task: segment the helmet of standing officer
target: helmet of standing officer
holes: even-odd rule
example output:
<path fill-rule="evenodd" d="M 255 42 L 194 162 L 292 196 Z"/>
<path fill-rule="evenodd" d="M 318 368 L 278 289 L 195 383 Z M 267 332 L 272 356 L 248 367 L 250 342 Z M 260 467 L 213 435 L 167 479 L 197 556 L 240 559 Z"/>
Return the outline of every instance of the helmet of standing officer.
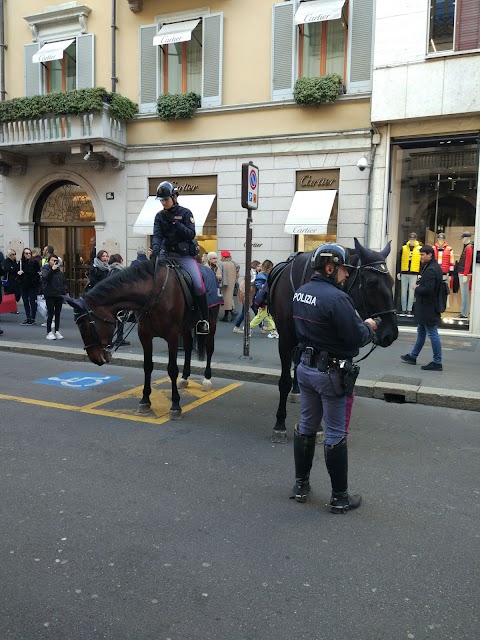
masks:
<path fill-rule="evenodd" d="M 167 181 L 162 181 L 157 187 L 156 194 L 156 199 L 160 199 L 173 198 L 178 196 L 178 191 L 171 183 Z"/>
<path fill-rule="evenodd" d="M 322 270 L 327 264 L 331 263 L 336 267 L 346 265 L 347 260 L 346 257 L 346 251 L 342 246 L 335 243 L 328 243 L 320 246 L 313 252 L 311 260 L 313 268 L 316 270 Z"/>

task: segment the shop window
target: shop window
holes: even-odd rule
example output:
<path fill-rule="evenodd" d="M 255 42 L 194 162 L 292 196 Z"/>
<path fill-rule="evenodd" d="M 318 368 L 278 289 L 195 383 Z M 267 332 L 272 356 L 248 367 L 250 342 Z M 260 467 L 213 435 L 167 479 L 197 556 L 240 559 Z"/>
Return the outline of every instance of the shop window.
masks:
<path fill-rule="evenodd" d="M 480 48 L 480 3 L 476 0 L 431 0 L 430 5 L 428 54 L 434 54 L 449 51 L 461 51 L 474 50 Z"/>
<path fill-rule="evenodd" d="M 140 111 L 146 113 L 156 111 L 156 102 L 159 95 L 166 93 L 176 94 L 194 92 L 200 94 L 202 107 L 217 106 L 221 105 L 222 81 L 223 34 L 223 13 L 200 15 L 190 12 L 176 21 L 171 17 L 163 17 L 158 24 L 140 26 Z"/>

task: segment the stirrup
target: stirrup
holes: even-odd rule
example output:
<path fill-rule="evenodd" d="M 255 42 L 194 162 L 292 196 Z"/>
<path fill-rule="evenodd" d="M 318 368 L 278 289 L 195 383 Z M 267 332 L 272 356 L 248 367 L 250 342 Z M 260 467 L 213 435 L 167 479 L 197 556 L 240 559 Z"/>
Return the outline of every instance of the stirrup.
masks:
<path fill-rule="evenodd" d="M 196 325 L 196 334 L 201 335 L 208 335 L 209 333 L 209 325 L 208 321 L 204 320 L 199 320 Z"/>

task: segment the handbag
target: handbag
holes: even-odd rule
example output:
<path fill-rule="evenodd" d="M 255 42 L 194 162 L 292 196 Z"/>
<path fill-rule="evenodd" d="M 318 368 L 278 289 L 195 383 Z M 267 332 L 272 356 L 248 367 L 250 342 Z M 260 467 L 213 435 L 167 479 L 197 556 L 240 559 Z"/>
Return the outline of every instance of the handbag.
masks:
<path fill-rule="evenodd" d="M 17 312 L 17 304 L 15 294 L 4 294 L 1 302 L 0 303 L 0 314 L 13 313 Z"/>
<path fill-rule="evenodd" d="M 37 298 L 37 309 L 43 317 L 45 319 L 47 319 L 47 315 L 48 315 L 46 303 L 45 299 L 43 295 L 38 295 Z"/>

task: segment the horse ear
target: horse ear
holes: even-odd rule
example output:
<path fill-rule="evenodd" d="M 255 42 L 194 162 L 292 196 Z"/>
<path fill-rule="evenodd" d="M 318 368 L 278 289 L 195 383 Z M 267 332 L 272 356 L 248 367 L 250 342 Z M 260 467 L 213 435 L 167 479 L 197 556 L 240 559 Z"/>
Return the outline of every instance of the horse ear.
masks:
<path fill-rule="evenodd" d="M 64 295 L 63 297 L 62 295 L 63 300 L 68 303 L 71 307 L 78 311 L 82 311 L 82 307 L 80 303 L 77 299 L 72 298 L 68 295 Z"/>
<path fill-rule="evenodd" d="M 385 247 L 381 252 L 382 257 L 385 259 L 387 258 L 390 253 L 391 249 L 391 243 L 392 241 L 390 240 Z"/>
<path fill-rule="evenodd" d="M 363 246 L 355 236 L 354 238 L 355 250 L 361 262 L 365 260 L 368 258 L 366 249 Z"/>

